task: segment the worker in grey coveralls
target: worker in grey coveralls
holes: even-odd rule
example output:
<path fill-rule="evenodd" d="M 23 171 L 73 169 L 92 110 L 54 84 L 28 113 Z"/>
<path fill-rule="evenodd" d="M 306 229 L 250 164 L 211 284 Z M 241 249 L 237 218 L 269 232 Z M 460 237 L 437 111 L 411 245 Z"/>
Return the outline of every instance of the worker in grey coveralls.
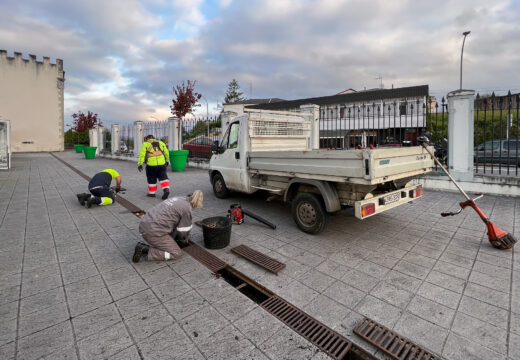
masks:
<path fill-rule="evenodd" d="M 202 208 L 203 196 L 202 191 L 198 190 L 186 197 L 174 197 L 164 201 L 150 209 L 144 216 L 141 221 L 139 227 L 139 231 L 143 237 L 150 245 L 140 242 L 136 245 L 133 258 L 133 262 L 140 262 L 142 255 L 147 255 L 147 260 L 151 261 L 168 260 L 176 258 L 181 255 L 181 251 L 176 241 L 182 243 L 186 243 L 189 239 L 190 232 L 192 228 L 192 209 Z"/>

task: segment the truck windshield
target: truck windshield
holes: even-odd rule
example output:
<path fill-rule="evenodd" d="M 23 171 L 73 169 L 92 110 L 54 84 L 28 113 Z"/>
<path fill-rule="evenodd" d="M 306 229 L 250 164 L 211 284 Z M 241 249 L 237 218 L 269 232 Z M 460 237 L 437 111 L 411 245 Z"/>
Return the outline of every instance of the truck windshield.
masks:
<path fill-rule="evenodd" d="M 239 127 L 239 123 L 234 123 L 230 125 L 229 140 L 229 144 L 228 148 L 236 148 L 238 144 Z"/>

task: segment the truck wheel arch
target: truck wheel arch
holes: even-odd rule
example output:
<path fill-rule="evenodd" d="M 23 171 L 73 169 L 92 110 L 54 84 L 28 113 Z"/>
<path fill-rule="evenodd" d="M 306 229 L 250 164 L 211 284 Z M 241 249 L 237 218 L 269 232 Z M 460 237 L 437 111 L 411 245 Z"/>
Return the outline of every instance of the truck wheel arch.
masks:
<path fill-rule="evenodd" d="M 284 195 L 284 202 L 290 201 L 294 199 L 298 192 L 299 185 L 304 184 L 313 186 L 318 189 L 319 192 L 323 199 L 324 204 L 326 209 L 329 213 L 335 212 L 340 210 L 341 206 L 337 192 L 335 187 L 332 186 L 329 182 L 312 179 L 295 178 L 295 179 L 290 180 Z"/>

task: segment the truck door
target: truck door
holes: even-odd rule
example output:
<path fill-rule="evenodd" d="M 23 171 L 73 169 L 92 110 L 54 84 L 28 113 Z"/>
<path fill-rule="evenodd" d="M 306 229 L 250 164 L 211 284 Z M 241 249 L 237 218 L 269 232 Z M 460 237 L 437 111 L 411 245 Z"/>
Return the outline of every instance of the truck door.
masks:
<path fill-rule="evenodd" d="M 239 145 L 239 122 L 234 122 L 229 125 L 220 145 L 222 153 L 216 155 L 211 164 L 212 169 L 219 170 L 223 177 L 226 184 L 227 188 L 238 191 L 242 190 L 240 174 L 241 174 L 241 167 Z"/>

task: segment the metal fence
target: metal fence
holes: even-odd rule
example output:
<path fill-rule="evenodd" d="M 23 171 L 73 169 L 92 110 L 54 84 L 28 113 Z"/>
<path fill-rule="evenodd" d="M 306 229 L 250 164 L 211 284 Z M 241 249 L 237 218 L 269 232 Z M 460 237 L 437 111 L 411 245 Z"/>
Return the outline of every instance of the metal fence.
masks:
<path fill-rule="evenodd" d="M 337 105 L 330 108 L 324 107 L 320 108 L 320 148 L 335 149 L 370 148 L 385 147 L 396 147 L 417 145 L 417 140 L 422 134 L 426 126 L 426 99 L 418 99 L 410 101 L 401 101 Z"/>
<path fill-rule="evenodd" d="M 168 137 L 168 133 L 169 129 L 168 121 L 148 121 L 144 123 L 144 132 L 145 136 L 149 135 L 153 135 L 155 139 L 163 141 L 167 146 L 169 141 Z"/>
<path fill-rule="evenodd" d="M 134 125 L 132 124 L 123 124 L 120 128 L 120 153 L 123 154 L 133 155 L 134 151 Z"/>
<path fill-rule="evenodd" d="M 480 174 L 488 174 L 510 176 L 519 176 L 520 158 L 520 123 L 519 116 L 520 94 L 513 94 L 509 91 L 507 95 L 501 96 L 496 96 L 494 92 L 490 95 L 483 95 L 477 94 L 475 105 L 474 141 L 475 147 L 474 151 L 475 173 Z"/>
<path fill-rule="evenodd" d="M 212 154 L 211 149 L 213 142 L 218 140 L 222 137 L 221 130 L 221 120 L 218 118 L 208 118 L 204 118 L 182 119 L 182 149 L 189 150 L 189 157 L 204 158 L 210 158 Z"/>

